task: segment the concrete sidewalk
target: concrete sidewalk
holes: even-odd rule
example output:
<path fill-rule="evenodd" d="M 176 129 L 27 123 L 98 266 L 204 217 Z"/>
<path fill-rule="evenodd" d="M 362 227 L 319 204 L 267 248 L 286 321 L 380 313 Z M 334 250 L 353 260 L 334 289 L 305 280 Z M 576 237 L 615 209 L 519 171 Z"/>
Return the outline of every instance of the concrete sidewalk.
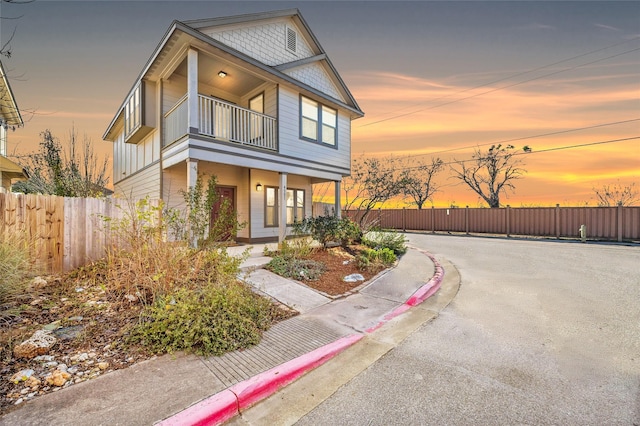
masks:
<path fill-rule="evenodd" d="M 241 410 L 266 397 L 311 369 L 323 363 L 433 294 L 439 289 L 444 271 L 428 253 L 412 248 L 401 258 L 396 267 L 377 277 L 356 293 L 343 298 L 332 300 L 303 285 L 274 275 L 260 268 L 269 259 L 262 256 L 262 246 L 252 247 L 251 256 L 244 262 L 241 277 L 258 290 L 300 311 L 300 315 L 278 323 L 265 333 L 260 344 L 246 350 L 229 353 L 219 357 L 201 357 L 179 354 L 162 356 L 38 398 L 0 418 L 0 425 L 146 425 L 161 422 L 165 424 L 193 424 L 199 421 L 218 422 L 231 418 Z M 449 300 L 456 294 L 449 291 Z"/>

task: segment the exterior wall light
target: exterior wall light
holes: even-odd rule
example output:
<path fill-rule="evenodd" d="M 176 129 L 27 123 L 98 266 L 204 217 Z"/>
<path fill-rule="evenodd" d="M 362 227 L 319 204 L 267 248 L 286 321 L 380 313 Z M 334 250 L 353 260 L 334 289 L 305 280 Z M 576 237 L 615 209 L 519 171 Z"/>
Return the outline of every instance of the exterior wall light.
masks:
<path fill-rule="evenodd" d="M 263 191 L 263 185 L 260 183 L 259 182 L 256 186 L 256 191 L 261 192 Z"/>
<path fill-rule="evenodd" d="M 227 73 L 221 70 L 221 71 L 218 72 L 218 76 L 221 78 L 225 78 L 227 75 Z"/>

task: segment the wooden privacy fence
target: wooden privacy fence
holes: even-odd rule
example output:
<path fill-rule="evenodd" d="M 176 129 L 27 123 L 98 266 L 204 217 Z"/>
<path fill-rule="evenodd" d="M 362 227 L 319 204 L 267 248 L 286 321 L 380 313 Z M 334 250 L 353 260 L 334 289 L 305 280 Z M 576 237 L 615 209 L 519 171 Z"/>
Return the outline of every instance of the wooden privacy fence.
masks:
<path fill-rule="evenodd" d="M 32 260 L 47 272 L 57 272 L 68 271 L 103 257 L 111 236 L 105 226 L 103 217 L 121 219 L 131 211 L 118 206 L 116 200 L 108 199 L 59 197 L 48 195 L 0 193 L 0 240 L 11 238 L 23 238 L 28 244 Z"/>
<path fill-rule="evenodd" d="M 438 232 L 479 233 L 564 238 L 579 238 L 579 228 L 585 224 L 588 239 L 620 241 L 631 241 L 640 240 L 640 206 L 593 207 L 557 207 L 528 208 L 435 208 L 419 210 L 415 209 L 403 209 L 375 210 L 370 212 L 366 220 L 387 229 L 428 231 Z M 342 213 L 357 221 L 363 216 L 363 211 L 349 210 Z"/>

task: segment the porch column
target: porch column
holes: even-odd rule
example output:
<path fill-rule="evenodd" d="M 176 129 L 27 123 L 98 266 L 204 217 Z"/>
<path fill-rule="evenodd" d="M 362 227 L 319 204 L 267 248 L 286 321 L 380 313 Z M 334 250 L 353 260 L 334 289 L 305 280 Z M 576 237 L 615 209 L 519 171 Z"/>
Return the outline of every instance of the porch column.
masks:
<path fill-rule="evenodd" d="M 188 94 L 187 105 L 188 129 L 189 133 L 199 133 L 198 106 L 198 51 L 194 49 L 189 49 L 187 57 L 187 96 Z"/>
<path fill-rule="evenodd" d="M 287 211 L 286 202 L 287 180 L 287 173 L 280 173 L 280 178 L 278 195 L 279 215 L 278 219 L 279 227 L 279 237 L 278 242 L 281 243 L 285 240 L 286 236 L 286 229 Z"/>
<path fill-rule="evenodd" d="M 186 160 L 187 166 L 187 191 L 188 191 L 196 186 L 198 173 L 198 161 L 194 159 L 189 158 Z M 189 243 L 192 248 L 197 248 L 198 240 L 197 236 L 193 235 Z M 190 228 L 189 230 L 190 234 L 191 232 Z"/>
<path fill-rule="evenodd" d="M 334 210 L 335 218 L 336 216 L 339 220 L 341 217 L 341 181 L 334 181 L 335 196 L 334 197 L 335 201 L 333 202 L 335 203 Z"/>
<path fill-rule="evenodd" d="M 196 186 L 198 173 L 198 160 L 189 158 L 186 160 L 187 164 L 187 190 Z"/>

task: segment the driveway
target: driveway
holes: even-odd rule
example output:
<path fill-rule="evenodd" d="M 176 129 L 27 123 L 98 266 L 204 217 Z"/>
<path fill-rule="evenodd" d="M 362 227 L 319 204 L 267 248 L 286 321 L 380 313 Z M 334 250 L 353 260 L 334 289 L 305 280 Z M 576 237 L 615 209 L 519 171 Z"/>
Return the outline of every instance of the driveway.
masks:
<path fill-rule="evenodd" d="M 476 425 L 548 424 L 577 425 L 640 425 L 640 247 L 603 244 L 429 235 L 409 234 L 410 243 L 453 263 L 459 271 L 462 279 L 459 293 L 452 303 L 434 320 L 425 324 L 393 350 L 345 385 L 299 421 L 300 425 L 334 424 L 353 425 L 427 424 Z"/>

